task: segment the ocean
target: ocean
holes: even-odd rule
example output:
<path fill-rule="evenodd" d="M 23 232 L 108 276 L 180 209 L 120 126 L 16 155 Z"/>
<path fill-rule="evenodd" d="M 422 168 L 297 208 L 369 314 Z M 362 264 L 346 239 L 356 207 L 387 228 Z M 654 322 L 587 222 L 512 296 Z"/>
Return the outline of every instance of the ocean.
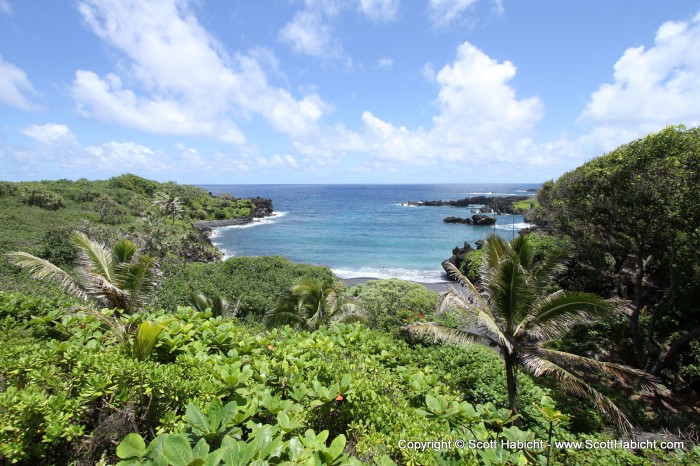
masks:
<path fill-rule="evenodd" d="M 468 242 L 472 243 L 494 232 L 491 227 L 443 223 L 442 219 L 449 216 L 470 217 L 477 211 L 470 208 L 407 206 L 401 204 L 411 201 L 434 200 L 452 200 L 480 195 L 528 195 L 527 189 L 539 188 L 539 184 L 428 184 L 422 185 L 200 185 L 214 194 L 228 193 L 239 198 L 259 196 L 272 199 L 275 215 L 247 225 L 216 228 L 212 235 L 212 242 L 227 256 L 282 255 L 293 261 L 328 266 L 339 278 L 397 278 L 425 282 L 439 282 L 446 279 L 440 263 L 451 256 L 453 248 Z M 508 240 L 527 225 L 521 216 L 499 215 L 495 227 L 495 232 Z"/>

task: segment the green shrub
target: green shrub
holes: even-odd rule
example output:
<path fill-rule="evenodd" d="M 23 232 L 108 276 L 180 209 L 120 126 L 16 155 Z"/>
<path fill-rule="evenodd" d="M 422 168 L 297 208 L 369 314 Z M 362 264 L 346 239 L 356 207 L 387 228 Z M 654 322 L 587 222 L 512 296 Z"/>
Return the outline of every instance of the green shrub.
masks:
<path fill-rule="evenodd" d="M 288 289 L 301 278 L 316 280 L 329 284 L 337 279 L 328 268 L 302 264 L 296 264 L 280 256 L 269 257 L 237 257 L 214 263 L 191 263 L 179 266 L 170 272 L 156 298 L 156 307 L 167 309 L 174 309 L 178 306 L 186 304 L 191 293 L 203 293 L 207 295 L 219 295 L 234 304 L 241 300 L 239 313 L 242 317 L 251 316 L 261 320 L 266 311 L 274 307 L 281 292 Z"/>
<path fill-rule="evenodd" d="M 20 198 L 22 202 L 30 206 L 35 206 L 49 210 L 57 210 L 65 205 L 65 201 L 61 196 L 44 189 L 33 187 L 23 187 Z"/>
<path fill-rule="evenodd" d="M 389 279 L 387 280 L 372 280 L 366 283 L 357 285 L 351 289 L 352 295 L 360 300 L 370 320 L 369 324 L 371 328 L 387 331 L 395 331 L 397 327 L 403 326 L 412 315 L 416 315 L 432 313 L 436 308 L 439 295 L 416 283 L 397 279 Z"/>

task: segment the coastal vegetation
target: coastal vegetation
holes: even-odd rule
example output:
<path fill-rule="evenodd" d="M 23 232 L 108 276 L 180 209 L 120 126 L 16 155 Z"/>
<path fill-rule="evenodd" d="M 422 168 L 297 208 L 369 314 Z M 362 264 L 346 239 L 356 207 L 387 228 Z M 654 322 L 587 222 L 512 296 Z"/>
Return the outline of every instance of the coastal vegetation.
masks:
<path fill-rule="evenodd" d="M 347 289 L 327 267 L 293 263 L 282 257 L 235 257 L 224 260 L 207 239 L 208 222 L 245 222 L 272 212 L 269 200 L 213 196 L 203 189 L 125 175 L 104 181 L 0 182 L 0 358 L 0 462 L 11 464 L 213 464 L 373 464 L 377 465 L 520 464 L 698 464 L 700 455 L 697 439 L 698 337 L 700 200 L 695 189 L 700 175 L 699 129 L 671 128 L 621 147 L 543 186 L 536 201 L 521 199 L 512 208 L 532 210 L 547 228 L 506 241 L 494 236 L 456 250 L 444 267 L 463 285 L 461 292 L 439 296 L 420 285 L 399 280 L 374 280 Z M 544 444 L 552 440 L 603 444 L 621 439 L 683 442 L 669 445 L 650 442 L 628 448 L 590 448 Z M 456 448 L 457 442 L 488 447 Z"/>

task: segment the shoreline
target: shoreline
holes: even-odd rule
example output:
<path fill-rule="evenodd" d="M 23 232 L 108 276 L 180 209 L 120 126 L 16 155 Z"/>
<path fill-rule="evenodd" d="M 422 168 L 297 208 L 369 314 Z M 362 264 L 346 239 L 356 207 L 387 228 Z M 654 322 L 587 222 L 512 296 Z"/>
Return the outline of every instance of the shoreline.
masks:
<path fill-rule="evenodd" d="M 211 246 L 216 248 L 222 256 L 218 259 L 222 261 L 227 259 L 226 253 L 211 241 L 211 237 L 215 229 L 223 228 L 233 226 L 243 226 L 254 223 L 256 219 L 270 217 L 274 217 L 276 212 L 272 211 L 264 215 L 243 217 L 232 219 L 212 220 L 192 222 L 192 227 L 202 233 Z M 400 280 L 418 284 L 433 292 L 442 293 L 447 291 L 457 284 L 453 282 L 445 280 L 437 282 L 423 282 L 421 281 L 395 277 Z M 386 280 L 390 278 L 374 277 L 365 277 L 341 278 L 336 276 L 339 281 L 350 287 L 376 280 Z"/>
<path fill-rule="evenodd" d="M 448 281 L 438 282 L 424 282 L 399 278 L 397 279 L 418 284 L 433 292 L 441 293 L 445 292 L 458 285 L 457 283 Z M 366 283 L 375 280 L 388 280 L 383 278 L 363 277 L 358 277 L 354 278 L 345 279 L 339 278 L 339 280 L 348 287 L 351 288 L 357 285 Z"/>

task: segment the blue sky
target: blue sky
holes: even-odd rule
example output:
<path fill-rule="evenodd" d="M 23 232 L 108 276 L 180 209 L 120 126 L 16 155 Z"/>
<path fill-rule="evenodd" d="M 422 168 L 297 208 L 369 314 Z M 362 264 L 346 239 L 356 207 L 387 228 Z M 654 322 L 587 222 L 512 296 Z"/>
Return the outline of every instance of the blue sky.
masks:
<path fill-rule="evenodd" d="M 664 2 L 653 0 L 579 1 L 437 0 L 282 0 L 229 2 L 208 0 L 0 0 L 0 180 L 104 178 L 129 171 L 152 179 L 194 183 L 416 183 L 455 182 L 539 182 L 553 178 L 610 149 L 671 124 L 700 125 L 700 0 Z"/>

